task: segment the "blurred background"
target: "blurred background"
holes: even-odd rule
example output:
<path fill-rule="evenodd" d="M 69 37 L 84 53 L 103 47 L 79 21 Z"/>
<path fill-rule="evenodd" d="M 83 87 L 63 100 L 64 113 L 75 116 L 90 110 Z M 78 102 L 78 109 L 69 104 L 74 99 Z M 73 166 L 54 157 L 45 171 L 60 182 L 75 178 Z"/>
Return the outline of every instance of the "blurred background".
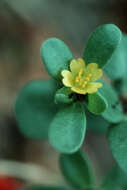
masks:
<path fill-rule="evenodd" d="M 65 41 L 73 52 L 76 57 L 81 55 L 84 46 L 89 34 L 99 25 L 107 23 L 115 23 L 125 34 L 127 31 L 127 1 L 125 0 L 66 0 L 25 0 L 19 1 L 1 0 L 0 3 L 0 160 L 12 160 L 19 161 L 23 163 L 28 163 L 37 164 L 41 170 L 39 175 L 42 176 L 38 179 L 41 183 L 50 184 L 64 184 L 65 182 L 59 170 L 58 162 L 58 153 L 51 147 L 47 141 L 43 142 L 26 139 L 18 130 L 14 115 L 14 105 L 15 99 L 19 91 L 24 85 L 26 83 L 31 80 L 48 78 L 48 74 L 46 72 L 40 59 L 40 47 L 43 41 L 51 37 L 56 37 Z M 113 159 L 109 150 L 105 136 L 98 136 L 94 134 L 87 134 L 86 144 L 83 146 L 92 160 L 92 162 L 98 176 L 103 175 L 103 172 L 109 168 L 112 163 Z M 1 167 L 0 163 L 0 174 L 2 174 Z M 97 168 L 98 163 L 101 170 Z M 6 166 L 4 162 L 2 168 Z M 96 157 L 94 153 L 94 152 L 96 152 Z M 105 159 L 105 154 L 107 155 Z"/>

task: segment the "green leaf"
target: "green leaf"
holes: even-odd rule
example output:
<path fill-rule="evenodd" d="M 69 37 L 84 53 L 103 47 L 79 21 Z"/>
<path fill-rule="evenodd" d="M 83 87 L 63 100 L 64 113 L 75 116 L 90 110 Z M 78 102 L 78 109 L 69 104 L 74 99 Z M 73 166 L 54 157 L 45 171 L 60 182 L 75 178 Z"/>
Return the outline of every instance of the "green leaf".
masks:
<path fill-rule="evenodd" d="M 92 132 L 97 134 L 104 135 L 106 134 L 109 126 L 109 122 L 106 120 L 100 115 L 98 116 L 91 113 L 87 110 L 85 110 L 87 121 L 87 130 L 91 131 Z"/>
<path fill-rule="evenodd" d="M 101 185 L 101 189 L 104 190 L 120 190 L 124 188 L 127 188 L 127 174 L 123 171 L 116 165 L 111 169 L 111 172 L 110 170 L 106 176 L 105 176 Z"/>
<path fill-rule="evenodd" d="M 127 77 L 123 79 L 121 86 L 121 94 L 125 94 L 126 96 L 127 92 Z M 127 73 L 126 74 L 127 76 Z"/>
<path fill-rule="evenodd" d="M 123 86 L 124 81 L 121 79 L 117 79 L 113 81 L 111 82 L 113 82 L 113 86 L 116 91 L 118 94 L 119 95 L 123 94 L 123 88 L 124 84 Z"/>
<path fill-rule="evenodd" d="M 117 49 L 110 60 L 109 60 L 108 64 L 104 67 L 104 70 L 109 77 L 113 80 L 113 85 L 119 94 L 126 94 L 127 92 L 127 61 L 126 63 L 127 57 L 127 37 L 126 35 L 122 35 L 122 39 L 120 44 L 119 45 Z"/>
<path fill-rule="evenodd" d="M 100 113 L 104 112 L 108 105 L 107 102 L 103 96 L 98 92 L 93 94 L 88 94 L 88 102 L 86 103 L 88 110 L 94 114 L 102 114 Z"/>
<path fill-rule="evenodd" d="M 110 128 L 109 132 L 108 137 L 110 148 L 114 157 L 121 168 L 127 173 L 127 122 L 123 122 L 121 123 L 116 125 L 111 128 Z"/>
<path fill-rule="evenodd" d="M 66 104 L 71 103 L 73 102 L 73 98 L 69 96 L 72 94 L 72 90 L 71 92 L 70 88 L 64 87 L 58 90 L 57 91 L 55 97 L 55 103 L 68 103 Z"/>
<path fill-rule="evenodd" d="M 126 75 L 126 50 L 124 46 L 124 36 L 122 36 L 122 39 L 119 45 L 111 58 L 104 68 L 104 70 L 106 73 L 112 80 L 121 79 Z"/>
<path fill-rule="evenodd" d="M 31 186 L 25 189 L 26 190 L 69 190 L 63 187 L 59 187 L 55 186 L 57 187 L 52 186 L 48 186 L 38 185 L 31 185 Z"/>
<path fill-rule="evenodd" d="M 69 67 L 69 63 L 73 58 L 72 54 L 68 47 L 66 46 L 64 42 L 56 38 L 51 38 L 47 40 L 42 44 L 41 50 L 41 54 L 42 60 L 49 74 L 56 79 L 61 79 L 61 71 L 65 69 L 69 70 L 68 69 Z"/>
<path fill-rule="evenodd" d="M 122 42 L 121 42 L 119 47 L 117 51 L 116 51 L 114 56 L 111 58 L 114 58 L 109 62 L 104 69 L 106 73 L 110 78 L 114 80 L 113 83 L 114 86 L 118 93 L 124 95 L 122 94 L 127 94 L 127 60 L 126 62 L 127 58 L 127 35 L 123 35 L 122 38 Z"/>
<path fill-rule="evenodd" d="M 123 114 L 122 104 L 121 106 L 118 96 L 116 92 L 113 88 L 114 87 L 112 87 L 106 83 L 102 81 L 101 81 L 103 84 L 103 86 L 98 90 L 103 97 L 107 100 L 108 106 L 106 110 L 102 113 L 102 115 L 104 118 L 105 119 L 110 122 L 115 123 L 116 123 L 120 122 L 123 118 L 124 115 Z"/>
<path fill-rule="evenodd" d="M 94 175 L 91 167 L 87 157 L 84 152 L 79 151 L 75 153 L 70 155 L 65 154 L 61 154 L 60 159 L 60 164 L 61 170 L 64 176 L 68 183 L 74 187 L 74 188 L 79 189 L 90 189 L 95 186 L 95 184 Z"/>
<path fill-rule="evenodd" d="M 86 120 L 84 110 L 82 106 L 79 102 L 68 105 L 56 114 L 56 116 L 53 120 L 49 131 L 49 138 L 52 145 L 61 152 L 66 153 L 72 153 L 77 151 L 81 146 L 83 142 L 85 134 L 86 128 Z"/>
<path fill-rule="evenodd" d="M 27 83 L 23 89 L 22 89 L 17 98 L 15 108 L 15 112 L 16 118 L 18 122 L 20 131 L 26 136 L 30 138 L 39 139 L 47 138 L 48 134 L 49 125 L 51 122 L 57 110 L 57 106 L 53 103 L 54 101 L 54 94 L 56 89 L 55 85 L 53 81 L 47 80 L 49 81 L 34 81 Z"/>
<path fill-rule="evenodd" d="M 100 66 L 98 67 L 103 67 L 108 61 L 111 57 L 120 42 L 121 38 L 121 32 L 118 27 L 112 24 L 106 24 L 97 28 L 90 36 L 86 45 L 86 47 L 83 54 L 83 58 L 87 64 L 90 63 L 94 62 L 98 64 Z"/>
<path fill-rule="evenodd" d="M 125 74 L 123 75 L 121 89 L 122 94 L 127 94 L 127 60 L 126 62 L 127 58 L 127 35 L 123 35 L 123 45 L 124 49 L 123 47 L 124 56 L 125 66 L 126 66 L 125 70 Z"/>

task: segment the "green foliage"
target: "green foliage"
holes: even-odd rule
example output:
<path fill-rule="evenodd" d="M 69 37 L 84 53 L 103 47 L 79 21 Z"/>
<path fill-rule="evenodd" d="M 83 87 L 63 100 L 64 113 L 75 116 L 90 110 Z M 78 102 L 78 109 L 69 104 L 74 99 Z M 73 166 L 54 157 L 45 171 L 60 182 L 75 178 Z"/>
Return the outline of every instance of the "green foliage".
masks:
<path fill-rule="evenodd" d="M 58 106 L 54 104 L 54 98 L 53 94 L 56 90 L 56 86 L 54 82 L 55 81 L 48 80 L 46 81 L 34 81 L 30 82 L 22 89 L 17 98 L 15 108 L 15 112 L 16 118 L 18 122 L 20 131 L 26 136 L 30 138 L 40 139 L 47 138 L 49 126 L 58 108 Z"/>
<path fill-rule="evenodd" d="M 113 88 L 109 85 L 101 81 L 103 83 L 103 87 L 99 89 L 97 93 L 91 94 L 87 94 L 83 95 L 77 92 L 78 93 L 73 92 L 71 88 L 63 87 L 61 72 L 65 69 L 69 71 L 70 67 L 70 62 L 73 58 L 72 54 L 67 46 L 60 39 L 52 38 L 47 40 L 42 44 L 41 51 L 41 56 L 44 64 L 49 74 L 59 82 L 59 87 L 56 82 L 50 81 L 35 81 L 31 82 L 25 86 L 19 94 L 16 103 L 15 111 L 17 120 L 19 124 L 20 131 L 26 136 L 30 138 L 43 139 L 49 137 L 50 143 L 59 151 L 63 153 L 72 153 L 76 152 L 80 148 L 83 143 L 85 135 L 87 125 L 87 129 L 91 129 L 91 130 L 96 132 L 105 134 L 107 130 L 110 123 L 117 123 L 123 120 L 123 111 L 117 94 Z M 86 45 L 83 56 L 84 59 L 87 64 L 93 62 L 97 63 L 99 67 L 103 67 L 109 60 L 117 48 L 120 43 L 121 37 L 121 32 L 115 25 L 111 24 L 107 24 L 97 28 L 91 35 Z M 90 112 L 86 111 L 84 104 L 85 104 Z M 99 115 L 101 116 L 95 116 L 92 114 Z M 61 108 L 59 112 L 57 108 Z M 88 125 L 86 122 L 88 119 Z"/>
<path fill-rule="evenodd" d="M 108 121 L 106 120 L 101 116 L 100 115 L 98 116 L 91 113 L 87 110 L 85 110 L 87 121 L 87 130 L 89 130 L 91 132 L 101 135 L 105 135 L 107 132 L 109 125 L 110 125 Z"/>
<path fill-rule="evenodd" d="M 87 157 L 84 152 L 79 151 L 75 153 L 70 155 L 65 154 L 61 154 L 60 159 L 60 164 L 61 170 L 64 176 L 68 183 L 74 187 L 74 188 L 83 190 L 86 189 L 90 189 L 94 187 L 95 187 L 95 181 L 93 172 Z"/>
<path fill-rule="evenodd" d="M 111 172 L 107 174 L 104 180 L 100 186 L 101 190 L 122 190 L 127 188 L 127 123 L 124 119 L 125 115 L 117 93 L 112 84 L 120 90 L 119 94 L 127 91 L 127 70 L 126 58 L 127 36 L 122 36 L 120 31 L 114 24 L 107 24 L 97 28 L 90 36 L 83 54 L 83 60 L 77 61 L 71 68 L 75 72 L 70 72 L 70 62 L 73 58 L 72 54 L 67 46 L 61 40 L 54 38 L 49 39 L 44 42 L 41 48 L 41 56 L 44 64 L 48 72 L 57 82 L 52 80 L 44 81 L 34 81 L 27 84 L 21 91 L 18 96 L 16 101 L 15 112 L 16 118 L 18 122 L 20 131 L 29 138 L 42 139 L 49 137 L 50 144 L 61 153 L 60 158 L 60 168 L 67 182 L 75 189 L 83 190 L 86 189 L 93 189 L 97 188 L 95 181 L 95 177 L 86 155 L 79 150 L 85 139 L 86 129 L 96 133 L 104 135 L 108 132 L 108 139 L 111 151 L 115 159 L 119 165 L 125 172 L 125 173 L 117 166 L 113 167 Z M 101 76 L 101 70 L 95 68 L 101 68 L 105 65 L 104 70 L 112 80 L 110 85 L 102 81 L 103 86 L 97 90 L 96 84 L 92 84 L 95 80 L 90 76 L 94 75 L 93 78 L 99 78 L 99 72 Z M 62 187 L 57 187 L 37 185 L 34 185 L 26 190 L 66 190 Z M 84 61 L 88 64 L 91 63 L 97 63 L 96 67 L 92 67 L 87 70 L 84 64 Z M 69 70 L 63 72 L 64 84 L 63 84 L 61 72 L 64 70 Z M 74 83 L 76 90 L 72 89 Z M 96 93 L 91 94 L 91 93 L 96 91 Z M 89 92 L 86 95 L 85 92 Z"/>
<path fill-rule="evenodd" d="M 110 122 L 112 123 L 116 123 L 120 122 L 123 118 L 124 115 L 123 114 L 122 104 L 121 106 L 118 96 L 115 90 L 111 86 L 104 82 L 102 82 L 103 84 L 102 88 L 99 89 L 100 94 L 105 97 L 106 101 L 107 99 L 108 106 L 106 110 L 102 113 L 102 115 L 104 118 L 105 119 Z"/>
<path fill-rule="evenodd" d="M 65 106 L 64 108 L 57 113 L 52 122 L 51 125 L 49 133 L 49 138 L 52 145 L 61 152 L 67 153 L 71 153 L 75 152 L 79 149 L 83 142 L 85 134 L 86 128 L 86 120 L 84 111 L 83 106 L 79 103 L 78 102 L 70 105 Z"/>
<path fill-rule="evenodd" d="M 108 138 L 110 147 L 111 150 L 113 155 L 117 162 L 124 171 L 127 172 L 127 122 L 121 122 L 121 123 L 111 127 L 109 130 Z"/>
<path fill-rule="evenodd" d="M 107 102 L 103 96 L 98 92 L 97 93 L 91 94 L 88 95 L 88 98 L 87 107 L 89 111 L 95 114 L 99 114 L 105 111 L 108 106 Z"/>
<path fill-rule="evenodd" d="M 61 77 L 61 71 L 65 69 L 68 69 L 69 63 L 73 58 L 73 57 L 70 51 L 66 45 L 65 45 L 63 41 L 60 40 L 55 38 L 53 38 L 46 40 L 42 45 L 41 50 L 41 54 L 42 60 L 49 74 L 53 77 L 57 79 L 60 79 Z"/>
<path fill-rule="evenodd" d="M 127 36 L 123 34 L 122 37 L 121 43 L 119 45 L 117 49 L 112 57 L 109 61 L 107 65 L 105 66 L 104 70 L 108 76 L 112 79 L 115 87 L 117 91 L 121 94 L 126 94 L 127 92 L 127 61 L 126 63 L 127 57 Z"/>
<path fill-rule="evenodd" d="M 103 190 L 122 190 L 127 188 L 127 174 L 123 171 L 116 165 L 108 172 L 108 173 L 105 177 L 102 183 L 101 188 Z"/>
<path fill-rule="evenodd" d="M 124 45 L 124 38 L 122 35 L 122 39 L 116 50 L 111 58 L 104 68 L 104 70 L 109 77 L 113 80 L 115 80 L 123 78 L 124 75 L 125 77 L 126 71 L 126 55 L 125 55 L 126 53 Z"/>
<path fill-rule="evenodd" d="M 83 56 L 84 59 L 87 64 L 93 62 L 99 64 L 99 67 L 103 67 L 108 61 L 111 57 L 114 52 L 119 44 L 121 39 L 121 31 L 115 25 L 111 24 L 106 24 L 99 27 L 93 32 L 89 38 L 84 51 Z"/>
<path fill-rule="evenodd" d="M 57 187 L 52 186 L 48 186 L 38 185 L 31 185 L 31 186 L 25 189 L 26 190 L 69 190 L 63 187 L 59 187 L 55 186 Z"/>
<path fill-rule="evenodd" d="M 57 91 L 55 97 L 55 103 L 72 103 L 73 102 L 73 98 L 69 96 L 72 94 L 72 90 L 71 92 L 70 88 L 62 87 L 64 88 L 62 88 L 58 90 Z"/>
<path fill-rule="evenodd" d="M 125 67 L 124 70 L 125 68 L 125 73 L 123 74 L 122 79 L 121 90 L 120 88 L 121 92 L 121 93 L 126 94 L 127 94 L 127 60 L 126 62 L 127 58 L 127 35 L 123 35 L 123 41 L 122 39 L 123 43 L 123 52 L 124 56 L 123 54 L 123 59 Z M 123 62 L 122 63 L 123 65 Z"/>
<path fill-rule="evenodd" d="M 123 94 L 127 94 L 127 72 L 126 74 L 126 75 L 123 79 L 121 85 L 119 89 L 120 89 L 120 93 Z M 127 71 L 127 67 L 126 70 Z"/>

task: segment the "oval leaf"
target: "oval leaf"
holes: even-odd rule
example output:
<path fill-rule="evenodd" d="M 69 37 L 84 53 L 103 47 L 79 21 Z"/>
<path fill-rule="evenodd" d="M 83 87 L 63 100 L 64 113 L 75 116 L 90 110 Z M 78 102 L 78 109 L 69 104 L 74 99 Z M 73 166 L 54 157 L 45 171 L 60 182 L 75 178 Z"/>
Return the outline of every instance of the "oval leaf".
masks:
<path fill-rule="evenodd" d="M 49 81 L 33 81 L 29 83 L 22 89 L 17 98 L 15 108 L 15 112 L 16 118 L 18 122 L 20 131 L 26 136 L 30 138 L 40 139 L 47 138 L 49 125 L 55 114 L 57 110 L 57 106 L 53 103 L 54 101 L 55 86 L 53 81 L 47 80 Z"/>
<path fill-rule="evenodd" d="M 75 152 L 79 149 L 83 142 L 85 134 L 86 128 L 86 120 L 84 110 L 81 104 L 79 103 L 74 103 L 70 105 L 68 105 L 58 112 L 52 122 L 51 125 L 49 132 L 49 138 L 52 145 L 61 152 L 66 153 L 71 153 Z"/>
<path fill-rule="evenodd" d="M 93 63 L 93 62 L 98 64 L 100 66 L 98 67 L 103 67 L 111 57 L 120 42 L 121 38 L 121 32 L 118 27 L 112 24 L 106 24 L 97 28 L 90 36 L 86 45 L 86 47 L 84 51 L 83 56 L 84 59 L 87 64 L 89 63 Z"/>
<path fill-rule="evenodd" d="M 61 79 L 61 71 L 65 69 L 68 69 L 69 63 L 73 58 L 72 54 L 68 47 L 66 46 L 64 42 L 56 38 L 52 38 L 47 40 L 42 44 L 41 50 L 41 54 L 42 60 L 49 74 L 56 79 Z"/>
<path fill-rule="evenodd" d="M 90 189 L 95 186 L 94 181 L 94 177 L 92 169 L 84 152 L 79 151 L 75 153 L 70 155 L 65 154 L 61 154 L 60 159 L 60 166 L 63 174 L 68 183 L 70 183 L 74 188 L 79 189 Z"/>
<path fill-rule="evenodd" d="M 103 84 L 102 88 L 99 89 L 100 94 L 107 100 L 108 106 L 107 108 L 102 114 L 103 117 L 110 122 L 115 123 L 116 123 L 120 122 L 123 118 L 124 114 L 123 116 L 123 110 L 121 104 L 120 104 L 118 96 L 116 92 L 113 88 L 114 87 L 112 87 L 106 83 L 102 81 L 101 81 Z"/>
<path fill-rule="evenodd" d="M 109 77 L 113 80 L 120 79 L 124 78 L 124 77 L 126 74 L 126 48 L 124 46 L 124 36 L 122 36 L 122 39 L 119 45 L 111 58 L 108 63 L 104 68 L 104 70 Z"/>
<path fill-rule="evenodd" d="M 72 90 L 71 92 L 70 88 L 69 88 L 64 87 L 60 89 L 56 92 L 55 97 L 55 103 L 68 103 L 66 104 L 73 102 L 73 98 L 70 97 L 71 93 L 72 95 Z"/>
<path fill-rule="evenodd" d="M 123 94 L 127 94 L 127 66 L 126 62 L 127 58 L 127 52 L 126 54 L 127 48 L 127 35 L 123 35 L 123 41 L 124 51 L 123 49 L 124 54 L 124 58 L 126 66 L 125 71 L 125 75 L 123 75 L 121 89 L 121 93 Z"/>
<path fill-rule="evenodd" d="M 107 102 L 103 96 L 98 92 L 93 94 L 88 94 L 88 102 L 86 103 L 88 110 L 94 114 L 102 114 L 100 113 L 104 112 L 108 105 Z"/>
<path fill-rule="evenodd" d="M 109 144 L 113 155 L 120 167 L 127 173 L 127 122 L 123 122 L 119 124 L 116 124 L 118 125 L 112 127 L 109 131 L 108 140 L 109 140 Z"/>

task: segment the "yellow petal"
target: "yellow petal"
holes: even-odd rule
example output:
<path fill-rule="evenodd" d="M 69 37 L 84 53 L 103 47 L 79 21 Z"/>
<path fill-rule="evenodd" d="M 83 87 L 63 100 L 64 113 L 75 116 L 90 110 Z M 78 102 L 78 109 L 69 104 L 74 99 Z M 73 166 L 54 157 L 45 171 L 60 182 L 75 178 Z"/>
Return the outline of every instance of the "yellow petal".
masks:
<path fill-rule="evenodd" d="M 72 87 L 71 89 L 72 91 L 77 93 L 80 94 L 86 94 L 87 93 L 86 89 L 82 89 L 77 87 Z"/>
<path fill-rule="evenodd" d="M 101 83 L 91 82 L 93 83 L 89 83 L 87 86 L 87 90 L 86 88 L 87 93 L 91 94 L 97 92 L 98 88 L 102 87 L 102 83 Z"/>
<path fill-rule="evenodd" d="M 103 73 L 101 69 L 98 69 L 98 65 L 95 63 L 92 63 L 88 64 L 88 65 L 86 69 L 86 74 L 85 72 L 86 75 L 91 74 L 92 75 L 91 80 L 91 81 L 95 81 L 101 78 Z"/>
<path fill-rule="evenodd" d="M 64 85 L 68 87 L 72 87 L 73 85 L 73 78 L 71 72 L 67 70 L 63 70 L 61 73 L 62 77 L 63 75 L 63 80 L 62 81 Z"/>
<path fill-rule="evenodd" d="M 79 58 L 77 59 L 78 63 L 82 69 L 84 69 L 86 65 L 84 60 L 81 58 Z"/>
<path fill-rule="evenodd" d="M 96 63 L 89 63 L 87 66 L 87 70 L 89 71 L 93 71 L 97 69 L 98 68 L 98 64 Z"/>
<path fill-rule="evenodd" d="M 75 74 L 80 73 L 78 72 L 82 69 L 83 71 L 85 67 L 85 63 L 83 59 L 79 58 L 80 59 L 75 60 L 77 59 L 73 59 L 70 64 L 70 69 L 73 74 Z"/>

